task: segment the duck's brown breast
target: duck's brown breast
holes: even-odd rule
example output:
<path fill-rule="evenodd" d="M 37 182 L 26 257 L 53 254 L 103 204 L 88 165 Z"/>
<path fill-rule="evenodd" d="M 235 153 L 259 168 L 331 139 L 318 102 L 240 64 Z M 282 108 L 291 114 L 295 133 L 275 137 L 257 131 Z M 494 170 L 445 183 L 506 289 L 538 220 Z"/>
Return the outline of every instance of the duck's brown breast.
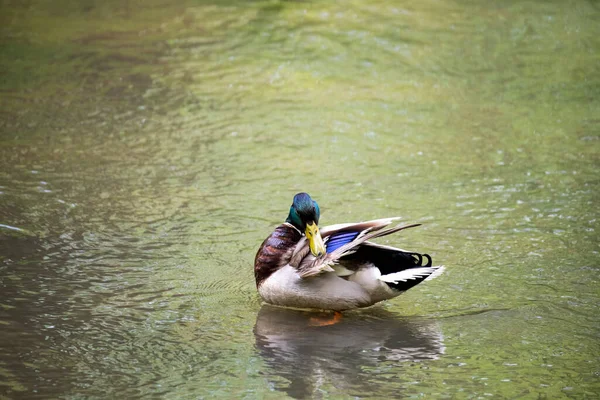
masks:
<path fill-rule="evenodd" d="M 282 224 L 275 229 L 271 235 L 264 240 L 257 253 L 255 259 L 254 269 L 256 282 L 257 287 L 274 272 L 287 264 L 296 245 L 302 236 L 298 230 L 286 224 Z"/>

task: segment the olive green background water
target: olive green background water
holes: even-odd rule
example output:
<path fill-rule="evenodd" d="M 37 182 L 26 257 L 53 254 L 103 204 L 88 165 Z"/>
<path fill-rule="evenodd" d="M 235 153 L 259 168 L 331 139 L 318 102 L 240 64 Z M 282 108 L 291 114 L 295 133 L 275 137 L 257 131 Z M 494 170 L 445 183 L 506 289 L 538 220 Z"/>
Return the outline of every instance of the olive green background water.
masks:
<path fill-rule="evenodd" d="M 212 1 L 1 1 L 0 17 L 0 398 L 163 398 L 170 399 L 225 398 L 598 398 L 600 391 L 599 179 L 600 175 L 600 6 L 594 1 L 428 1 L 420 2 Z M 366 310 L 346 313 L 339 324 L 318 327 L 328 317 L 261 306 L 251 267 L 257 246 L 286 215 L 294 193 L 307 190 L 322 206 L 321 225 L 391 216 L 424 224 L 382 242 L 431 254 L 436 264 L 446 264 L 447 272 L 392 301 Z"/>

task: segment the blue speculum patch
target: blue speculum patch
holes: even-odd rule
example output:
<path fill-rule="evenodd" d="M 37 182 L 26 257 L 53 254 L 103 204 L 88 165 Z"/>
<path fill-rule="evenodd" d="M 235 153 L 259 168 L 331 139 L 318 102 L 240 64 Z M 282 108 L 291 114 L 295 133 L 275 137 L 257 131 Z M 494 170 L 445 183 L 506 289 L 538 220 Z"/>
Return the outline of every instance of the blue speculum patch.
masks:
<path fill-rule="evenodd" d="M 326 244 L 326 253 L 330 253 L 334 251 L 340 247 L 354 240 L 359 234 L 359 232 L 341 232 L 330 236 L 328 241 Z"/>

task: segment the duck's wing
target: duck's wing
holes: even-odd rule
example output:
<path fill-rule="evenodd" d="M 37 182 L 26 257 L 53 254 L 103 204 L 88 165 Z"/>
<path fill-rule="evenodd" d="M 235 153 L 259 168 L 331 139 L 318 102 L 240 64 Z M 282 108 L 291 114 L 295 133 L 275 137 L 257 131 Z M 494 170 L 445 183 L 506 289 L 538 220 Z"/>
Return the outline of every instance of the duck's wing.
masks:
<path fill-rule="evenodd" d="M 298 270 L 299 275 L 303 278 L 310 277 L 325 272 L 334 272 L 332 266 L 336 264 L 342 257 L 347 256 L 355 252 L 357 248 L 369 240 L 388 235 L 409 228 L 418 226 L 421 224 L 413 224 L 386 228 L 394 221 L 399 218 L 386 218 L 381 219 L 357 223 L 335 225 L 324 227 L 321 232 L 325 242 L 326 250 L 326 254 L 319 257 L 314 257 L 311 253 L 306 239 L 302 238 L 296 247 L 292 256 L 290 264 Z"/>

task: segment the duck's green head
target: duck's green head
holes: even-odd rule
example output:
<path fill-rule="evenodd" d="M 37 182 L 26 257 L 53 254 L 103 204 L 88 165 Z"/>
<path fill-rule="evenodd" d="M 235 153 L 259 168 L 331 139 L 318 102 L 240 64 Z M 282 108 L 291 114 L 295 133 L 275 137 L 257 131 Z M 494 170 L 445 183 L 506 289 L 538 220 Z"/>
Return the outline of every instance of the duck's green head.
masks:
<path fill-rule="evenodd" d="M 325 247 L 318 226 L 320 212 L 318 204 L 306 193 L 297 193 L 294 197 L 286 222 L 292 224 L 302 232 L 304 232 L 309 242 L 310 249 L 312 254 L 317 257 L 325 253 Z"/>

